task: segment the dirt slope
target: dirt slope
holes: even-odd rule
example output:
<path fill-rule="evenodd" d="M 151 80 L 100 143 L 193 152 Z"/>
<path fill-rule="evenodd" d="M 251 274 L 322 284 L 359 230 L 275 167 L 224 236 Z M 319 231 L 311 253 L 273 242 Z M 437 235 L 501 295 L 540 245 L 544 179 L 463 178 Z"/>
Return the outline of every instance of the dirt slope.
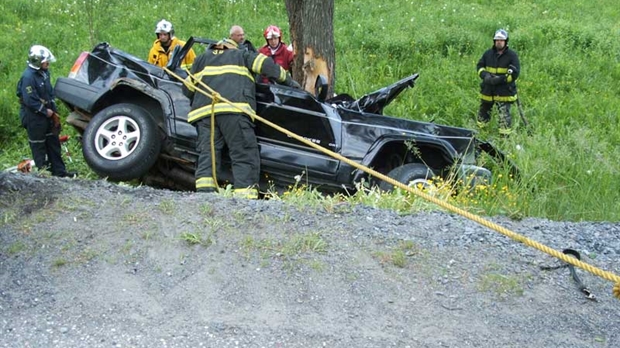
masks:
<path fill-rule="evenodd" d="M 0 347 L 616 347 L 620 346 L 620 301 L 611 296 L 612 283 L 578 271 L 599 302 L 589 301 L 576 289 L 566 267 L 547 272 L 539 267 L 559 265 L 556 260 L 517 244 L 481 226 L 449 213 L 433 212 L 402 216 L 390 211 L 346 205 L 328 209 L 291 206 L 277 201 L 246 201 L 209 194 L 180 193 L 152 189 L 124 187 L 100 181 L 47 178 L 16 174 L 0 174 Z M 570 247 L 580 251 L 585 261 L 617 273 L 620 269 L 619 224 L 568 223 L 534 219 L 519 221 L 497 218 L 493 221 L 557 249 Z"/>

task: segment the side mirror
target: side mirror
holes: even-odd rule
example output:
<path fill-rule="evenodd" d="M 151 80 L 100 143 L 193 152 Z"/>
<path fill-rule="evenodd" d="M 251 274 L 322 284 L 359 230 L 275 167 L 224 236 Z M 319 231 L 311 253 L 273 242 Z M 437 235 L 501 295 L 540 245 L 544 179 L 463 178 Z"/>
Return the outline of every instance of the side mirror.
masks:
<path fill-rule="evenodd" d="M 328 91 L 328 84 L 327 79 L 326 77 L 322 75 L 318 75 L 316 80 L 315 83 L 315 95 L 318 100 L 322 102 L 326 99 Z"/>

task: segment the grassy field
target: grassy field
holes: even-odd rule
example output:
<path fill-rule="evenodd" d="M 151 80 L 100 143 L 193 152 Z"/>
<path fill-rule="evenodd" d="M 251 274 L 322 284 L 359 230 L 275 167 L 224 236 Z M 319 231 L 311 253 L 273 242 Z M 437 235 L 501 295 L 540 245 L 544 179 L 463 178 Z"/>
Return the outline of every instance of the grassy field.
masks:
<path fill-rule="evenodd" d="M 524 177 L 519 183 L 497 171 L 494 187 L 470 197 L 451 197 L 455 202 L 489 214 L 544 217 L 556 220 L 620 221 L 619 159 L 620 155 L 619 101 L 620 93 L 620 13 L 613 0 L 566 3 L 558 0 L 526 1 L 456 1 L 448 2 L 388 0 L 380 2 L 336 0 L 335 20 L 336 60 L 336 92 L 358 96 L 416 72 L 420 73 L 418 84 L 412 91 L 405 92 L 385 113 L 399 116 L 474 128 L 478 102 L 478 79 L 475 66 L 483 51 L 492 45 L 492 35 L 497 28 L 506 28 L 510 35 L 510 46 L 520 54 L 522 70 L 518 85 L 524 112 L 532 126 L 532 135 L 526 134 L 516 108 L 513 116 L 519 131 L 510 139 L 498 139 L 496 125 L 480 136 L 497 143 L 521 167 Z M 0 75 L 3 82 L 0 88 L 0 169 L 12 166 L 23 157 L 30 156 L 25 133 L 17 123 L 18 104 L 14 95 L 15 84 L 24 68 L 28 47 L 33 44 L 43 44 L 53 51 L 58 60 L 51 68 L 54 77 L 65 76 L 81 51 L 88 50 L 97 42 L 105 41 L 144 59 L 155 37 L 154 24 L 163 17 L 175 24 L 177 37 L 185 38 L 191 35 L 215 38 L 225 37 L 231 24 L 242 24 L 248 38 L 257 46 L 263 44 L 262 31 L 269 24 L 280 24 L 288 38 L 288 21 L 283 1 L 233 0 L 187 0 L 171 6 L 158 1 L 85 0 L 81 1 L 41 0 L 5 0 L 0 23 L 3 34 L 0 38 Z M 85 167 L 77 142 L 70 142 L 74 161 L 68 165 L 94 178 Z"/>

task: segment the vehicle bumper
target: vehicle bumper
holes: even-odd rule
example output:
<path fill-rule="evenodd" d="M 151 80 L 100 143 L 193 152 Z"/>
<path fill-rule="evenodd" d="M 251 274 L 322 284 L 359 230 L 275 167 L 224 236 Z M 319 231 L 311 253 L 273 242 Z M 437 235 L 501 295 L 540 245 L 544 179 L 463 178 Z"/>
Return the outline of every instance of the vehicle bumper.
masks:
<path fill-rule="evenodd" d="M 492 180 L 492 174 L 488 169 L 481 167 L 473 165 L 461 165 L 458 172 L 459 179 L 467 186 L 472 187 L 479 185 L 489 185 Z"/>
<path fill-rule="evenodd" d="M 75 79 L 59 77 L 56 82 L 54 90 L 56 97 L 66 103 L 83 110 L 90 112 L 92 109 L 94 102 L 98 100 L 100 95 L 102 92 L 101 88 L 86 84 Z"/>

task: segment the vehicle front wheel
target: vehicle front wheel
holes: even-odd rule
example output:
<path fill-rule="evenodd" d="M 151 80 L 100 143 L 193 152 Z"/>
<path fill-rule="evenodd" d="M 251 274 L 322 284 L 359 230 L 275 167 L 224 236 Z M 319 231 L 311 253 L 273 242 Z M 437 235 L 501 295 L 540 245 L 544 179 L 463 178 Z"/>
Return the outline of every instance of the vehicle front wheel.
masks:
<path fill-rule="evenodd" d="M 388 177 L 389 177 L 410 187 L 417 187 L 418 185 L 422 185 L 422 187 L 427 187 L 432 185 L 431 180 L 435 175 L 432 170 L 425 165 L 420 163 L 409 163 L 395 168 L 388 173 Z M 390 192 L 394 190 L 395 186 L 384 181 L 382 181 L 379 186 L 380 189 L 387 192 Z"/>
<path fill-rule="evenodd" d="M 140 178 L 153 166 L 161 151 L 161 138 L 157 126 L 152 118 L 146 110 L 139 106 L 127 103 L 122 103 L 107 107 L 94 116 L 87 127 L 83 135 L 83 155 L 89 166 L 99 175 L 115 181 L 127 181 Z"/>

